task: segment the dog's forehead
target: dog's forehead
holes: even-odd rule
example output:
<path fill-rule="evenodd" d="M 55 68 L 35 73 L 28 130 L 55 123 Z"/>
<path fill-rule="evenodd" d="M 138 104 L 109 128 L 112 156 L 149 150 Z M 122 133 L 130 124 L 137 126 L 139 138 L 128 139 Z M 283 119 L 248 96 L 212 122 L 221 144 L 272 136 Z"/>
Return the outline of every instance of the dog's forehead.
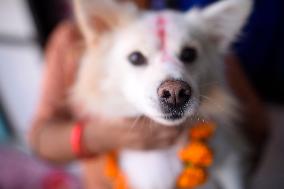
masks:
<path fill-rule="evenodd" d="M 179 13 L 171 11 L 163 11 L 159 12 L 151 12 L 145 15 L 142 20 L 142 24 L 143 24 L 147 25 L 155 31 L 157 28 L 158 27 L 163 26 L 165 29 L 170 30 L 177 27 L 183 21 L 181 12 Z"/>
<path fill-rule="evenodd" d="M 141 35 L 148 38 L 149 39 L 154 39 L 154 41 L 158 41 L 162 47 L 163 46 L 164 46 L 166 42 L 170 39 L 172 40 L 180 38 L 184 33 L 183 31 L 187 30 L 185 26 L 186 26 L 186 22 L 182 13 L 171 11 L 163 11 L 159 12 L 148 12 L 138 19 L 138 21 L 134 26 L 134 31 L 138 32 Z"/>
<path fill-rule="evenodd" d="M 180 46 L 188 37 L 187 26 L 187 22 L 183 13 L 171 11 L 163 11 L 159 12 L 149 12 L 145 13 L 139 17 L 127 27 L 123 27 L 121 31 L 118 36 L 119 42 L 124 41 L 118 44 L 123 44 L 127 47 L 128 51 L 132 49 L 139 49 L 145 53 L 152 55 L 157 52 L 163 52 L 163 54 L 169 53 L 173 53 L 179 50 Z M 123 40 L 127 37 L 127 41 Z M 121 38 L 121 35 L 126 36 Z"/>

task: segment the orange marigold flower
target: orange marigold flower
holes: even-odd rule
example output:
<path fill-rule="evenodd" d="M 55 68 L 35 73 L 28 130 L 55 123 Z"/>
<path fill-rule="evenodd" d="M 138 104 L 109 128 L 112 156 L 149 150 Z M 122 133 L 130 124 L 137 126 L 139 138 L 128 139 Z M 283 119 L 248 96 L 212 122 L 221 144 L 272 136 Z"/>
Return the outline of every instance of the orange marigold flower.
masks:
<path fill-rule="evenodd" d="M 121 174 L 119 174 L 116 179 L 114 185 L 113 189 L 128 189 L 126 178 Z"/>
<path fill-rule="evenodd" d="M 214 132 L 216 127 L 214 123 L 210 122 L 202 122 L 198 123 L 193 127 L 190 129 L 189 134 L 189 135 L 192 140 L 205 140 L 211 137 L 212 136 Z"/>
<path fill-rule="evenodd" d="M 213 154 L 209 147 L 204 144 L 201 142 L 191 142 L 187 147 L 183 149 L 179 152 L 179 156 L 182 161 L 191 163 L 194 165 L 202 166 L 207 167 L 211 165 L 213 161 Z"/>
<path fill-rule="evenodd" d="M 105 175 L 108 177 L 113 178 L 117 177 L 117 176 L 119 173 L 119 168 L 117 164 L 117 159 L 115 154 L 113 153 L 109 153 L 108 155 L 107 153 L 106 160 L 105 171 Z"/>
<path fill-rule="evenodd" d="M 177 181 L 177 187 L 181 189 L 185 189 L 192 188 L 199 186 L 205 183 L 207 178 L 207 175 L 204 169 L 196 167 L 189 167 L 182 172 Z"/>

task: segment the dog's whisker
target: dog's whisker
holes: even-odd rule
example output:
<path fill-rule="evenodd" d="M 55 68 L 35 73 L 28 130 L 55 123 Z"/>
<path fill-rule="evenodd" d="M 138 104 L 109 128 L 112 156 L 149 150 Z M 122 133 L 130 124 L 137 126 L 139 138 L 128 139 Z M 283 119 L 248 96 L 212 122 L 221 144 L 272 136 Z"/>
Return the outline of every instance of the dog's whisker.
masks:
<path fill-rule="evenodd" d="M 150 133 L 152 133 L 151 120 L 149 119 L 143 119 L 143 125 L 147 125 L 148 129 L 149 127 Z M 144 133 L 147 135 L 147 132 Z M 146 137 L 148 136 L 143 136 Z"/>
<path fill-rule="evenodd" d="M 138 116 L 133 122 L 130 128 L 129 128 L 128 132 L 132 132 L 130 131 L 136 127 L 138 122 L 142 117 L 143 116 Z"/>
<path fill-rule="evenodd" d="M 149 125 L 148 126 L 150 131 L 151 137 L 153 133 L 153 127 L 154 121 L 150 119 L 149 121 Z"/>

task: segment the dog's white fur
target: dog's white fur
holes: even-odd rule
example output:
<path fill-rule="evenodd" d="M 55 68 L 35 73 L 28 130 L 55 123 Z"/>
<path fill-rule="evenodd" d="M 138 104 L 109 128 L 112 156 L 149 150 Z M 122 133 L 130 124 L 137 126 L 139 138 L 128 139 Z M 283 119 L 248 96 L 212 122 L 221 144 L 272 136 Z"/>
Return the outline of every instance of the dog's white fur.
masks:
<path fill-rule="evenodd" d="M 78 23 L 86 42 L 86 49 L 82 58 L 79 73 L 74 87 L 72 91 L 72 102 L 80 104 L 83 108 L 82 116 L 99 115 L 113 117 L 128 117 L 145 115 L 156 121 L 169 126 L 179 124 L 190 118 L 198 116 L 204 119 L 213 119 L 219 125 L 215 137 L 211 140 L 215 153 L 215 163 L 211 170 L 210 178 L 216 182 L 224 189 L 245 189 L 245 182 L 246 168 L 245 164 L 248 153 L 248 148 L 235 126 L 237 121 L 240 117 L 236 107 L 237 103 L 227 87 L 224 76 L 223 56 L 229 48 L 230 44 L 234 41 L 249 16 L 252 4 L 251 0 L 223 0 L 204 9 L 195 8 L 185 13 L 171 11 L 153 12 L 139 12 L 134 6 L 127 4 L 119 5 L 112 1 L 81 0 L 74 0 L 75 13 Z M 158 150 L 145 152 L 141 151 L 125 150 L 120 153 L 120 163 L 132 187 L 136 189 L 174 189 L 175 181 L 183 166 L 176 155 L 178 149 L 182 146 L 182 142 L 168 149 Z M 177 121 L 166 120 L 159 106 L 157 91 L 162 82 L 167 79 L 182 79 L 191 85 L 193 94 L 188 110 L 183 118 Z M 159 15 L 167 20 L 167 50 L 173 58 L 175 63 L 171 62 L 162 62 L 162 53 L 158 47 L 160 42 L 156 35 L 156 20 Z M 185 44 L 198 49 L 198 58 L 193 65 L 184 65 L 176 56 Z M 148 58 L 148 65 L 140 67 L 136 67 L 130 64 L 127 59 L 130 53 L 137 50 L 141 51 Z"/>

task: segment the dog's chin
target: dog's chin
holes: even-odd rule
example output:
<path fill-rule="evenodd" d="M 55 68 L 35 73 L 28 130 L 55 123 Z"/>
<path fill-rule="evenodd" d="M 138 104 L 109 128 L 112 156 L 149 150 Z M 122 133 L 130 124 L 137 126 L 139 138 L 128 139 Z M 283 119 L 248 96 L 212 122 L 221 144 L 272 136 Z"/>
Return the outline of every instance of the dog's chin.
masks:
<path fill-rule="evenodd" d="M 152 118 L 152 119 L 161 124 L 165 126 L 177 126 L 181 124 L 186 121 L 187 117 L 188 116 L 183 115 L 171 114 L 166 114 L 168 115 L 163 115 L 158 117 Z"/>

